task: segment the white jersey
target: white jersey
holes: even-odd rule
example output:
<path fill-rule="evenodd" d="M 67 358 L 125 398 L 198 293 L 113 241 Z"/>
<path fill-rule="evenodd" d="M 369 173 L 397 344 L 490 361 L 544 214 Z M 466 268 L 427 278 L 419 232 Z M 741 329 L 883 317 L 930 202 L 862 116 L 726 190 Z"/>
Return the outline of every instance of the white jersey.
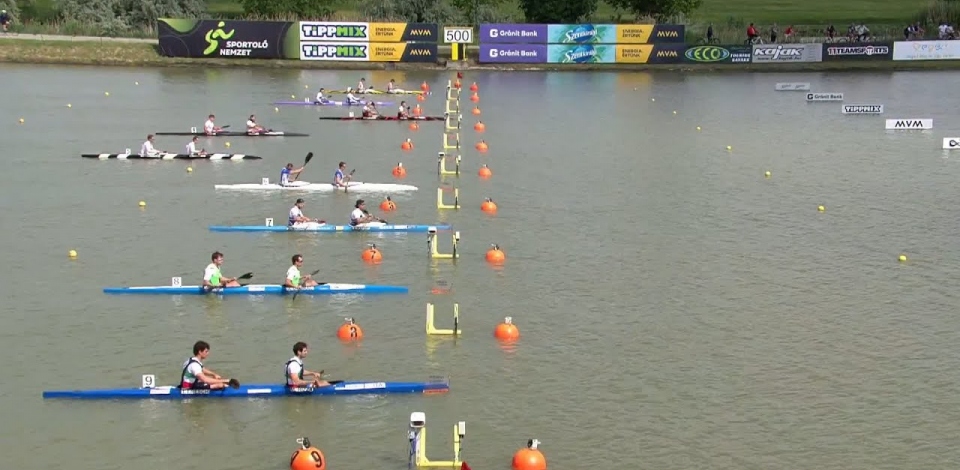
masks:
<path fill-rule="evenodd" d="M 387 88 L 387 92 L 392 92 L 395 90 L 395 86 L 393 82 L 388 82 Z"/>
<path fill-rule="evenodd" d="M 288 270 L 286 274 L 286 280 L 291 282 L 291 283 L 296 285 L 296 281 L 297 282 L 301 281 L 301 275 L 299 269 L 293 264 Z"/>
<path fill-rule="evenodd" d="M 358 82 L 357 90 L 359 93 L 363 93 L 366 89 L 365 84 L 363 81 L 359 81 L 361 82 Z"/>
<path fill-rule="evenodd" d="M 350 102 L 354 102 L 354 103 L 359 101 L 353 94 L 352 92 L 348 92 L 346 98 L 347 101 Z"/>
<path fill-rule="evenodd" d="M 191 141 L 186 145 L 186 154 L 189 155 L 194 155 L 199 153 L 197 149 L 196 150 L 195 142 Z"/>
<path fill-rule="evenodd" d="M 211 134 L 213 133 L 215 129 L 215 125 L 213 120 L 208 119 L 204 124 L 204 132 L 207 134 Z"/>
<path fill-rule="evenodd" d="M 355 208 L 351 213 L 350 217 L 351 221 L 351 223 L 356 223 L 363 218 L 367 216 L 366 215 L 361 209 L 357 208 Z"/>
<path fill-rule="evenodd" d="M 325 100 L 325 96 L 324 98 L 323 92 L 318 92 L 316 96 L 316 97 L 315 101 L 320 102 L 326 101 Z"/>
<path fill-rule="evenodd" d="M 297 223 L 297 217 L 305 217 L 300 208 L 294 205 L 289 212 L 288 225 L 293 225 Z"/>
<path fill-rule="evenodd" d="M 256 128 L 258 126 L 257 125 L 253 120 L 249 120 L 246 122 L 246 126 L 248 130 L 252 130 Z"/>
<path fill-rule="evenodd" d="M 183 375 L 183 382 L 194 384 L 199 380 L 198 378 L 203 372 L 203 365 L 197 358 L 191 358 L 183 363 L 182 368 L 185 368 L 185 372 Z"/>
<path fill-rule="evenodd" d="M 402 114 L 406 112 L 406 110 L 404 106 L 402 105 L 401 104 L 398 108 L 400 114 Z"/>
<path fill-rule="evenodd" d="M 288 361 L 286 367 L 285 374 L 287 382 L 286 381 L 287 385 L 294 385 L 297 383 L 290 379 L 290 375 L 296 375 L 298 378 L 303 370 L 303 364 L 301 359 L 295 356 Z"/>
<path fill-rule="evenodd" d="M 148 140 L 143 143 L 140 152 L 140 156 L 143 157 L 151 156 L 157 153 L 153 146 L 151 142 Z"/>
<path fill-rule="evenodd" d="M 213 275 L 219 273 L 219 268 L 214 263 L 210 263 L 205 269 L 204 274 L 203 281 L 210 282 Z"/>

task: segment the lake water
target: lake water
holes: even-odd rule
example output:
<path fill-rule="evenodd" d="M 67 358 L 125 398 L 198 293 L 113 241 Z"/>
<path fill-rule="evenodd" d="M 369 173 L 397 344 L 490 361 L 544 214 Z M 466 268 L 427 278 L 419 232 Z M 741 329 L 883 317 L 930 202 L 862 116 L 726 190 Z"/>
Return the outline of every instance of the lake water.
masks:
<path fill-rule="evenodd" d="M 325 452 L 331 469 L 406 469 L 408 414 L 427 412 L 430 459 L 450 460 L 450 425 L 468 422 L 462 457 L 476 470 L 509 468 L 511 454 L 531 438 L 539 438 L 551 468 L 748 469 L 928 469 L 960 466 L 955 436 L 960 435 L 957 204 L 960 155 L 940 150 L 941 137 L 960 135 L 954 86 L 960 73 L 819 74 L 469 73 L 464 82 L 479 84 L 484 134 L 473 132 L 474 115 L 464 116 L 463 176 L 443 179 L 460 187 L 462 210 L 439 212 L 434 205 L 442 123 L 422 123 L 415 133 L 402 123 L 318 121 L 319 115 L 343 115 L 344 109 L 274 108 L 271 102 L 353 84 L 362 76 L 379 87 L 392 77 L 411 89 L 426 80 L 436 93 L 421 105 L 430 116 L 443 113 L 443 88 L 451 74 L 264 70 L 75 68 L 5 65 L 0 73 L 7 95 L 0 112 L 5 168 L 0 175 L 1 262 L 5 301 L 0 309 L 2 367 L 0 460 L 4 468 L 98 470 L 138 467 L 217 470 L 286 468 L 297 437 L 306 436 Z M 452 390 L 445 395 L 174 402 L 91 402 L 42 400 L 41 390 L 134 387 L 147 372 L 172 385 L 197 338 L 213 343 L 209 367 L 249 383 L 278 382 L 294 341 L 311 343 L 307 367 L 346 380 L 422 380 L 435 374 L 449 376 Z M 385 218 L 400 223 L 451 223 L 463 234 L 459 262 L 428 259 L 424 234 L 217 234 L 207 226 L 261 224 L 266 216 L 281 221 L 297 196 L 307 198 L 306 215 L 345 224 L 356 196 L 340 194 L 261 194 L 215 191 L 212 185 L 275 179 L 286 162 L 300 163 L 308 150 L 316 154 L 301 180 L 327 181 L 341 159 L 366 182 L 392 182 L 391 168 L 402 161 L 417 192 L 393 195 L 400 209 Z M 105 286 L 166 285 L 174 275 L 195 284 L 214 250 L 226 253 L 225 275 L 254 271 L 258 282 L 280 282 L 294 252 L 324 281 L 409 285 L 409 295 L 280 298 L 120 297 L 103 295 Z M 276 139 L 220 138 L 200 141 L 206 149 L 260 155 L 261 161 L 187 163 L 85 160 L 79 154 L 136 151 L 148 133 L 198 128 L 208 113 L 237 128 L 253 112 L 267 126 L 312 136 Z M 803 93 L 774 91 L 775 82 L 811 82 L 816 92 L 843 92 L 846 104 L 885 104 L 885 116 L 841 116 L 839 103 L 805 103 Z M 460 302 L 462 339 L 426 338 L 423 328 L 425 303 L 436 302 L 438 328 L 449 328 L 453 302 Z M 884 118 L 933 118 L 933 131 L 884 132 Z M 333 335 L 346 316 L 355 317 L 366 333 L 361 344 L 341 344 Z M 491 331 L 508 315 L 518 324 L 523 338 L 512 347 L 498 344 Z M 484 262 L 484 253 L 494 242 L 504 248 L 508 262 L 498 269 Z M 372 241 L 383 251 L 383 264 L 365 266 L 359 254 Z M 188 137 L 157 137 L 159 149 L 181 151 Z M 493 217 L 478 210 L 485 196 L 500 205 Z M 429 293 L 438 280 L 453 286 L 447 296 Z M 484 182 L 475 173 L 484 162 L 495 174 Z M 480 138 L 491 146 L 484 156 L 472 149 Z M 399 150 L 407 137 L 417 146 L 412 153 Z"/>

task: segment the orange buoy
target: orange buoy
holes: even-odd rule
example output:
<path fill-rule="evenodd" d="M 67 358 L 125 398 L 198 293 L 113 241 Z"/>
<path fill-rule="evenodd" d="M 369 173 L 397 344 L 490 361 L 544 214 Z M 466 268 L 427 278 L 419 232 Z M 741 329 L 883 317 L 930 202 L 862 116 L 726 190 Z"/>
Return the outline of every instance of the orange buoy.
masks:
<path fill-rule="evenodd" d="M 424 102 L 426 98 L 425 97 L 425 96 L 421 94 L 416 96 L 418 97 L 416 98 L 418 102 Z"/>
<path fill-rule="evenodd" d="M 484 132 L 485 130 L 485 126 L 482 121 L 478 121 L 474 126 L 474 130 L 480 133 Z"/>
<path fill-rule="evenodd" d="M 472 92 L 477 92 L 479 89 L 478 84 L 477 86 L 476 82 L 473 82 L 469 89 Z"/>
<path fill-rule="evenodd" d="M 492 171 L 488 168 L 486 164 L 483 164 L 479 170 L 478 172 L 478 176 L 485 179 L 488 178 L 492 176 Z"/>
<path fill-rule="evenodd" d="M 480 115 L 481 113 L 481 109 L 480 111 L 479 107 L 475 107 L 472 111 L 472 114 L 475 115 Z"/>
<path fill-rule="evenodd" d="M 419 129 L 419 125 L 415 122 L 411 122 L 409 125 L 409 129 L 413 131 L 415 131 Z"/>
<path fill-rule="evenodd" d="M 419 104 L 417 104 L 413 110 L 414 117 L 415 116 L 421 116 L 422 114 L 422 110 Z"/>
<path fill-rule="evenodd" d="M 429 85 L 424 81 L 422 83 L 420 87 L 421 91 L 427 92 L 428 90 L 429 92 Z"/>
<path fill-rule="evenodd" d="M 371 244 L 370 247 L 362 252 L 362 257 L 363 261 L 370 263 L 379 264 L 382 260 L 382 254 L 377 248 L 375 244 Z"/>
<path fill-rule="evenodd" d="M 401 161 L 392 171 L 392 175 L 397 178 L 402 178 L 406 176 L 406 169 L 402 166 L 402 162 Z"/>
<path fill-rule="evenodd" d="M 480 152 L 480 153 L 484 153 L 488 150 L 488 146 L 485 142 L 485 141 L 482 140 L 475 145 L 476 150 Z"/>
<path fill-rule="evenodd" d="M 494 334 L 497 339 L 504 340 L 516 340 L 520 336 L 518 328 L 512 322 L 512 317 L 506 317 L 503 322 L 496 326 Z"/>
<path fill-rule="evenodd" d="M 408 138 L 408 139 L 401 144 L 401 150 L 405 151 L 409 151 L 413 149 L 413 145 L 411 139 Z"/>
<path fill-rule="evenodd" d="M 498 208 L 496 204 L 490 198 L 486 198 L 481 205 L 481 211 L 489 213 L 496 213 Z"/>
<path fill-rule="evenodd" d="M 474 102 L 475 103 L 479 102 L 480 99 L 477 93 L 473 93 L 471 97 L 470 96 L 470 101 Z"/>
<path fill-rule="evenodd" d="M 363 332 L 359 325 L 351 318 L 346 318 L 345 323 L 338 328 L 337 336 L 340 340 L 347 341 L 356 341 L 362 339 L 363 335 Z"/>
<path fill-rule="evenodd" d="M 308 438 L 304 437 L 296 440 L 301 447 L 292 454 L 290 462 L 290 466 L 291 470 L 325 470 L 326 466 L 326 460 L 322 452 L 317 448 L 311 445 Z"/>
<path fill-rule="evenodd" d="M 460 89 L 461 87 L 461 83 L 459 79 L 453 83 L 453 87 L 456 89 Z"/>
<path fill-rule="evenodd" d="M 490 248 L 486 253 L 486 260 L 491 263 L 498 264 L 505 262 L 505 254 L 498 245 L 494 244 Z"/>
<path fill-rule="evenodd" d="M 385 200 L 380 203 L 380 209 L 385 212 L 389 212 L 393 211 L 397 209 L 396 205 L 388 195 Z"/>
<path fill-rule="evenodd" d="M 514 470 L 546 470 L 547 467 L 546 460 L 542 453 L 537 448 L 540 441 L 533 439 L 528 441 L 527 447 L 519 450 L 513 456 L 512 466 Z"/>

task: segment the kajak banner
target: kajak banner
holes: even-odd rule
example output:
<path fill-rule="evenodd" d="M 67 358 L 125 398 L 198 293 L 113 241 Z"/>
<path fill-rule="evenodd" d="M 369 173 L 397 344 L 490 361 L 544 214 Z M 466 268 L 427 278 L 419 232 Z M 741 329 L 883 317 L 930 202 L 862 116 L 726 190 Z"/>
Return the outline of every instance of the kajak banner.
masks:
<path fill-rule="evenodd" d="M 298 48 L 300 38 L 292 22 L 209 20 L 177 19 L 158 19 L 158 39 L 160 49 L 165 56 L 174 57 L 205 58 L 232 58 L 295 59 L 299 57 Z"/>
<path fill-rule="evenodd" d="M 533 63 L 574 64 L 597 63 L 607 64 L 622 63 L 681 63 L 686 46 L 682 44 L 648 45 L 569 45 L 553 44 L 549 45 L 527 44 L 481 44 L 479 59 L 480 63 Z"/>
<path fill-rule="evenodd" d="M 345 41 L 368 42 L 420 42 L 435 43 L 439 42 L 439 24 L 419 23 L 378 23 L 356 22 L 333 22 L 299 21 L 300 37 L 301 41 Z"/>
<path fill-rule="evenodd" d="M 328 42 L 302 41 L 300 45 L 300 60 L 311 61 L 398 62 L 436 62 L 438 54 L 438 45 L 434 43 L 410 43 L 406 42 L 398 43 L 372 42 Z"/>
<path fill-rule="evenodd" d="M 684 43 L 685 25 L 652 25 L 574 24 L 480 24 L 479 43 L 518 44 L 621 44 Z"/>

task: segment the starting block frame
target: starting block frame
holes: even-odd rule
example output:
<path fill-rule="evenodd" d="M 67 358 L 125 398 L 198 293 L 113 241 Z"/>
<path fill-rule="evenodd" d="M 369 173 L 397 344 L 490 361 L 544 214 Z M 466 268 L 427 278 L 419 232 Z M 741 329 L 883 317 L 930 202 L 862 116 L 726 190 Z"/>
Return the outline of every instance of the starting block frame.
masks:
<path fill-rule="evenodd" d="M 449 113 L 445 113 L 445 132 L 458 132 L 461 127 L 463 118 L 461 114 L 457 114 L 457 119 L 455 125 L 451 125 L 451 120 L 452 122 L 453 115 Z"/>
<path fill-rule="evenodd" d="M 438 247 L 437 239 L 438 235 L 436 230 L 429 230 L 427 241 L 428 247 L 428 251 L 432 259 L 449 259 L 454 260 L 459 258 L 458 247 L 460 239 L 460 232 L 458 231 L 454 232 L 452 236 L 452 253 L 440 253 Z"/>
<path fill-rule="evenodd" d="M 443 150 L 460 150 L 460 137 L 459 132 L 451 134 L 447 133 L 443 134 L 442 144 L 443 146 Z M 450 136 L 453 135 L 455 139 L 455 143 L 450 145 Z"/>
<path fill-rule="evenodd" d="M 438 152 L 438 175 L 443 176 L 455 176 L 459 177 L 460 173 L 461 155 L 456 155 L 455 160 L 455 169 L 452 171 L 446 169 L 446 156 L 445 152 Z"/>
<path fill-rule="evenodd" d="M 443 194 L 443 188 L 437 188 L 437 210 L 457 210 L 460 208 L 459 199 L 459 188 L 453 188 L 454 196 L 454 200 L 453 204 L 445 204 Z"/>
<path fill-rule="evenodd" d="M 462 330 L 459 329 L 459 303 L 454 303 L 453 313 L 454 321 L 454 328 L 441 330 L 436 328 L 434 323 L 435 317 L 435 307 L 433 303 L 427 303 L 426 308 L 426 332 L 428 336 L 433 335 L 437 335 L 458 336 L 462 335 Z"/>
<path fill-rule="evenodd" d="M 447 467 L 459 469 L 463 464 L 461 451 L 462 441 L 465 437 L 465 422 L 461 421 L 453 426 L 453 461 L 435 461 L 428 459 L 426 455 L 427 432 L 425 421 L 420 428 L 412 430 L 409 437 L 411 442 L 414 463 L 418 467 Z"/>

